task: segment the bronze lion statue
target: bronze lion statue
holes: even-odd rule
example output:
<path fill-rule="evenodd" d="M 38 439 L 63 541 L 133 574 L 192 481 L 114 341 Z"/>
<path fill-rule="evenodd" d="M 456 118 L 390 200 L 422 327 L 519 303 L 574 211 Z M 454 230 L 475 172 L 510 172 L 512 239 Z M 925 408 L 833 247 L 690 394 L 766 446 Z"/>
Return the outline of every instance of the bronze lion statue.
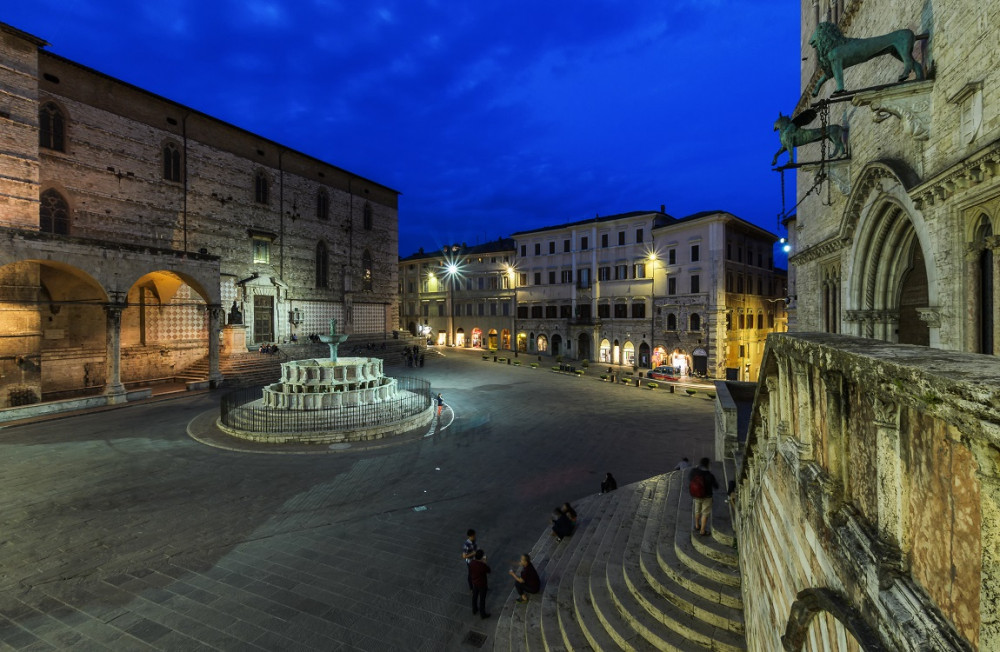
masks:
<path fill-rule="evenodd" d="M 809 109 L 792 118 L 779 113 L 779 117 L 774 124 L 774 131 L 778 131 L 781 144 L 781 148 L 777 151 L 772 160 L 771 166 L 776 165 L 779 155 L 783 152 L 788 152 L 790 164 L 795 162 L 793 151 L 797 147 L 825 139 L 829 139 L 833 146 L 832 159 L 845 154 L 847 144 L 846 131 L 841 125 L 828 125 L 826 129 L 818 128 L 804 128 L 808 123 L 815 119 L 816 111 Z"/>
<path fill-rule="evenodd" d="M 898 80 L 903 81 L 914 71 L 918 81 L 924 78 L 923 66 L 913 58 L 912 51 L 916 39 L 914 33 L 908 29 L 899 30 L 880 36 L 862 39 L 848 38 L 844 36 L 837 25 L 829 22 L 822 22 L 816 28 L 809 41 L 816 51 L 823 74 L 814 87 L 812 95 L 817 96 L 822 85 L 831 78 L 836 80 L 836 92 L 842 92 L 844 88 L 843 73 L 844 69 L 887 54 L 893 56 L 904 63 L 904 69 Z"/>

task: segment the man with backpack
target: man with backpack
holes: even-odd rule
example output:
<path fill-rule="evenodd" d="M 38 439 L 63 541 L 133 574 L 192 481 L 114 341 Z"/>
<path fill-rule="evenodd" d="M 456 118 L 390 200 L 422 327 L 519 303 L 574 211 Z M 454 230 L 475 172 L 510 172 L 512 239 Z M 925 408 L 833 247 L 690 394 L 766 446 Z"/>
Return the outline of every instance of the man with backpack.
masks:
<path fill-rule="evenodd" d="M 694 503 L 693 511 L 695 520 L 695 529 L 703 536 L 711 533 L 707 528 L 712 509 L 713 489 L 719 488 L 718 482 L 709 469 L 710 459 L 706 457 L 701 459 L 699 465 L 691 470 L 689 478 L 689 491 Z"/>

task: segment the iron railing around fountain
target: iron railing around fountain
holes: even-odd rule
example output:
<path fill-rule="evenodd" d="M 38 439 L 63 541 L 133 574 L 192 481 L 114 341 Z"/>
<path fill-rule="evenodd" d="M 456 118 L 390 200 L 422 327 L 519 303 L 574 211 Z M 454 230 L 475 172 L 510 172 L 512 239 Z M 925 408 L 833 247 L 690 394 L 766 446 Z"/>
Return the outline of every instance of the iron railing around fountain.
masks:
<path fill-rule="evenodd" d="M 293 410 L 266 407 L 262 403 L 264 386 L 237 389 L 224 395 L 221 400 L 220 420 L 223 425 L 243 431 L 259 433 L 278 432 L 322 432 L 359 429 L 371 426 L 378 426 L 401 421 L 430 407 L 432 399 L 430 382 L 419 378 L 401 377 L 396 379 L 399 392 L 397 397 L 368 405 L 348 406 L 335 409 Z"/>

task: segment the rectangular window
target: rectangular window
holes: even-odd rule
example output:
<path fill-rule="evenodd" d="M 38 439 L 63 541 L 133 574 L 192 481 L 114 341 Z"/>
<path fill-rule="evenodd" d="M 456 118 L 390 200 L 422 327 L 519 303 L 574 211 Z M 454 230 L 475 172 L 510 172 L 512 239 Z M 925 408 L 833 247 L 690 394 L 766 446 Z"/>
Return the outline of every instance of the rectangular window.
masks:
<path fill-rule="evenodd" d="M 502 310 L 502 316 L 509 316 L 510 312 L 510 306 L 509 302 L 504 302 L 501 304 Z"/>
<path fill-rule="evenodd" d="M 601 237 L 601 247 L 606 249 L 609 245 L 609 239 L 608 234 L 602 234 Z"/>
<path fill-rule="evenodd" d="M 742 262 L 743 260 L 743 250 L 742 246 L 738 246 L 737 249 L 737 262 Z"/>
<path fill-rule="evenodd" d="M 691 248 L 691 259 L 690 257 L 691 262 L 698 262 L 700 257 L 700 249 L 699 245 L 692 245 Z"/>
<path fill-rule="evenodd" d="M 645 263 L 636 263 L 633 267 L 634 278 L 639 279 L 646 278 L 646 267 Z"/>
<path fill-rule="evenodd" d="M 569 284 L 573 282 L 572 275 L 572 270 L 562 270 L 561 275 L 561 282 L 564 284 Z"/>
<path fill-rule="evenodd" d="M 478 316 L 484 316 L 485 314 L 485 304 L 483 303 L 479 303 L 477 307 L 478 311 Z"/>
<path fill-rule="evenodd" d="M 557 306 L 551 305 L 547 305 L 549 306 L 545 306 L 545 317 L 551 319 L 557 318 Z"/>
<path fill-rule="evenodd" d="M 543 314 L 543 306 L 531 306 L 531 318 L 542 318 Z"/>
<path fill-rule="evenodd" d="M 589 247 L 588 237 L 584 236 L 585 237 L 581 237 L 581 250 L 587 250 Z"/>
<path fill-rule="evenodd" d="M 636 230 L 636 240 L 635 240 L 637 244 L 640 244 L 644 242 L 644 233 L 642 228 Z"/>
<path fill-rule="evenodd" d="M 577 305 L 577 316 L 580 318 L 589 319 L 592 315 L 592 311 L 591 304 L 587 303 Z"/>
<path fill-rule="evenodd" d="M 762 253 L 758 251 L 757 260 L 757 266 L 759 267 L 763 267 L 762 260 Z"/>
<path fill-rule="evenodd" d="M 541 279 L 541 272 L 535 272 L 534 275 L 534 285 L 540 285 L 542 284 Z"/>
<path fill-rule="evenodd" d="M 426 304 L 422 304 L 422 315 L 425 317 L 429 316 L 429 304 L 424 303 Z"/>
<path fill-rule="evenodd" d="M 672 248 L 668 250 L 668 265 L 676 265 L 676 249 Z"/>
<path fill-rule="evenodd" d="M 556 272 L 554 271 L 549 271 L 548 274 L 548 283 L 553 286 L 556 282 Z"/>
<path fill-rule="evenodd" d="M 489 276 L 489 289 L 495 290 L 499 288 L 499 280 L 497 276 Z"/>
<path fill-rule="evenodd" d="M 478 277 L 477 281 L 478 289 L 481 290 L 485 289 L 485 279 L 482 277 Z"/>
<path fill-rule="evenodd" d="M 669 277 L 668 280 L 668 295 L 675 295 L 676 293 L 677 280 L 676 277 Z"/>
<path fill-rule="evenodd" d="M 644 302 L 632 302 L 632 318 L 645 318 L 645 307 L 646 307 Z"/>
<path fill-rule="evenodd" d="M 578 277 L 577 286 L 582 289 L 587 289 L 591 287 L 591 268 L 582 268 L 577 271 Z"/>
<path fill-rule="evenodd" d="M 625 245 L 625 232 L 621 230 L 618 234 L 618 245 L 620 246 Z"/>
<path fill-rule="evenodd" d="M 560 318 L 565 318 L 567 319 L 572 317 L 572 305 L 560 305 L 559 308 L 559 314 Z"/>
<path fill-rule="evenodd" d="M 519 306 L 517 309 L 517 317 L 521 319 L 528 318 L 529 314 L 528 306 Z"/>
<path fill-rule="evenodd" d="M 614 314 L 615 318 L 623 318 L 623 319 L 628 317 L 628 305 L 625 303 L 616 303 L 614 307 Z"/>
<path fill-rule="evenodd" d="M 549 254 L 554 254 L 556 251 L 556 245 L 554 241 L 550 241 L 549 244 Z"/>
<path fill-rule="evenodd" d="M 505 290 L 510 288 L 510 277 L 508 274 L 504 274 L 500 277 L 501 279 L 501 288 Z"/>
<path fill-rule="evenodd" d="M 535 243 L 534 248 L 534 254 L 537 256 L 541 254 L 541 247 L 540 243 Z"/>
<path fill-rule="evenodd" d="M 628 265 L 616 265 L 615 268 L 615 280 L 628 280 Z"/>
<path fill-rule="evenodd" d="M 736 274 L 736 293 L 744 293 L 744 279 L 742 274 Z"/>
<path fill-rule="evenodd" d="M 598 281 L 607 281 L 611 279 L 611 267 L 607 266 L 599 268 Z"/>
<path fill-rule="evenodd" d="M 726 279 L 726 292 L 733 292 L 733 273 L 729 272 Z"/>
<path fill-rule="evenodd" d="M 610 318 L 610 304 L 598 304 L 598 318 Z"/>
<path fill-rule="evenodd" d="M 522 257 L 526 257 L 526 245 L 522 244 L 520 248 L 520 256 Z"/>
<path fill-rule="evenodd" d="M 253 262 L 267 264 L 269 263 L 269 259 L 270 239 L 261 237 L 254 237 L 252 241 L 253 249 Z"/>
<path fill-rule="evenodd" d="M 727 242 L 726 255 L 727 260 L 732 260 L 732 244 L 731 242 Z"/>
<path fill-rule="evenodd" d="M 695 294 L 700 293 L 700 279 L 699 275 L 692 275 L 690 279 L 690 293 Z"/>
<path fill-rule="evenodd" d="M 528 277 L 527 273 L 520 273 L 519 278 L 519 285 L 523 287 L 527 285 L 528 283 Z"/>
<path fill-rule="evenodd" d="M 408 289 L 408 293 L 413 293 L 414 291 L 414 284 L 412 281 L 408 281 L 407 285 Z"/>
<path fill-rule="evenodd" d="M 566 252 L 570 252 L 571 248 L 571 242 L 569 239 L 565 239 L 563 243 L 563 251 Z"/>

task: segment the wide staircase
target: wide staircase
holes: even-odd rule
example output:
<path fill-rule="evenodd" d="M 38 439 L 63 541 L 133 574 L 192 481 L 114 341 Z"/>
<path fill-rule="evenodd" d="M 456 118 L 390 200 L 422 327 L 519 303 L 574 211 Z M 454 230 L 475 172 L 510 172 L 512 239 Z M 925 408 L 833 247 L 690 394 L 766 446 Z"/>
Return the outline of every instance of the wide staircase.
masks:
<path fill-rule="evenodd" d="M 713 503 L 712 536 L 701 536 L 693 530 L 692 500 L 687 488 L 687 472 L 677 471 L 619 488 L 609 494 L 587 497 L 576 505 L 579 518 L 575 535 L 558 542 L 546 532 L 530 553 L 542 580 L 542 591 L 526 604 L 515 603 L 516 592 L 506 597 L 493 642 L 493 650 L 599 650 L 737 651 L 746 650 L 737 552 L 724 490 L 717 492 Z M 733 476 L 731 465 L 714 464 L 713 472 L 723 488 Z"/>

